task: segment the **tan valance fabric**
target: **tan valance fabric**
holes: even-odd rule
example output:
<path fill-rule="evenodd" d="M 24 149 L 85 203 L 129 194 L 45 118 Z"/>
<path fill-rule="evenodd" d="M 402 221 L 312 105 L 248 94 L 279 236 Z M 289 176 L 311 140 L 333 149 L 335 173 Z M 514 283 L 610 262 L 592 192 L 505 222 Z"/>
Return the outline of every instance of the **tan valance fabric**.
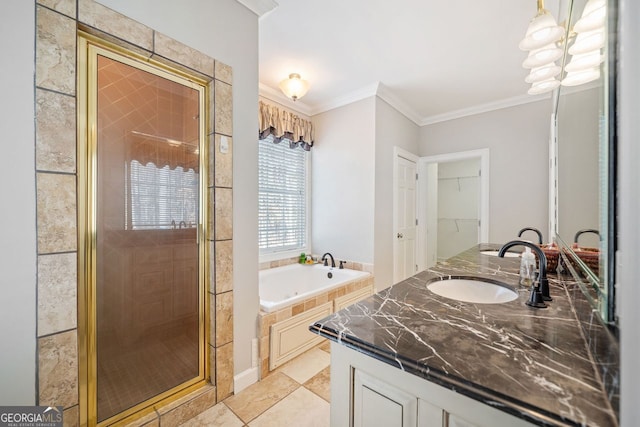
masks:
<path fill-rule="evenodd" d="M 259 140 L 270 140 L 275 143 L 288 142 L 291 149 L 300 146 L 305 150 L 309 151 L 313 145 L 313 127 L 310 121 L 303 119 L 296 115 L 272 105 L 259 101 Z"/>

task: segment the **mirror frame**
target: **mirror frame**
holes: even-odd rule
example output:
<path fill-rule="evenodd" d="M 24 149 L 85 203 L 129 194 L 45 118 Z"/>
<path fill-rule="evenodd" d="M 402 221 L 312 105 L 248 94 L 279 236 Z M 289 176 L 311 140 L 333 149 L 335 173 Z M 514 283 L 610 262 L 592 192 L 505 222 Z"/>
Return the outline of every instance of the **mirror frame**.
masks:
<path fill-rule="evenodd" d="M 600 279 L 576 254 L 558 233 L 558 158 L 558 118 L 558 109 L 561 87 L 553 92 L 553 110 L 551 124 L 552 135 L 550 149 L 552 190 L 550 196 L 551 205 L 550 220 L 551 235 L 555 236 L 557 242 L 582 272 L 587 281 L 580 277 L 571 265 L 568 266 L 585 295 L 605 323 L 615 329 L 618 322 L 615 303 L 616 297 L 616 288 L 617 214 L 618 199 L 617 194 L 617 120 L 616 114 L 617 96 L 616 92 L 617 82 L 618 45 L 617 40 L 618 0 L 607 0 L 607 54 L 604 65 L 604 110 L 607 135 L 605 140 L 600 138 L 600 144 L 607 144 L 601 152 L 606 154 L 606 182 L 601 183 L 600 190 L 607 193 L 602 197 L 606 204 L 600 207 L 600 226 L 605 228 L 601 242 L 601 265 L 605 268 L 602 277 L 604 284 Z M 566 41 L 572 24 L 572 15 L 574 11 L 574 0 L 569 0 Z M 563 70 L 566 63 L 569 45 L 565 42 L 561 66 Z"/>

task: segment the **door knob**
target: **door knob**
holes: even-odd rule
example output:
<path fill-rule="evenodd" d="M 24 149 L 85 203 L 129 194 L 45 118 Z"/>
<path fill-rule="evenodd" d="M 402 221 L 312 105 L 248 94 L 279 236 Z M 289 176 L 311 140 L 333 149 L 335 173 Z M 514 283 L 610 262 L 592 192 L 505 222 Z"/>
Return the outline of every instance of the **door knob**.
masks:
<path fill-rule="evenodd" d="M 403 234 L 401 233 L 397 233 L 397 237 L 398 239 L 403 238 Z"/>

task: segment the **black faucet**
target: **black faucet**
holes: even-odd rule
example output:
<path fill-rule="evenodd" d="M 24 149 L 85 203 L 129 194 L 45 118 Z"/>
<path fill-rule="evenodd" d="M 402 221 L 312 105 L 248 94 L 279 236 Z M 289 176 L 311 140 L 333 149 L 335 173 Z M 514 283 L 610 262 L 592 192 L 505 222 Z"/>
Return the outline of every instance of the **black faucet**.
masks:
<path fill-rule="evenodd" d="M 538 229 L 531 227 L 525 227 L 518 232 L 518 237 L 521 237 L 524 232 L 527 231 L 534 231 L 538 236 L 538 243 L 541 244 L 543 243 L 543 239 L 542 234 Z"/>
<path fill-rule="evenodd" d="M 600 239 L 600 234 L 598 230 L 594 229 L 581 229 L 583 230 L 579 230 L 575 235 L 574 239 L 574 243 L 578 243 L 578 238 L 579 240 L 580 235 L 587 233 L 592 233 L 596 234 Z"/>
<path fill-rule="evenodd" d="M 533 307 L 542 308 L 546 307 L 545 301 L 551 301 L 552 299 L 549 294 L 549 287 L 548 280 L 546 276 L 546 271 L 547 259 L 540 247 L 532 243 L 520 240 L 514 240 L 506 243 L 500 248 L 498 255 L 500 257 L 504 257 L 505 252 L 511 247 L 520 245 L 529 247 L 537 254 L 540 268 L 537 279 L 532 286 L 531 294 L 529 299 L 526 304 Z"/>
<path fill-rule="evenodd" d="M 331 267 L 334 268 L 335 268 L 335 262 L 333 256 L 329 253 L 325 253 L 322 257 L 322 259 L 320 259 L 324 262 L 324 266 L 328 266 L 328 265 L 327 258 L 326 260 L 327 254 L 331 259 Z"/>

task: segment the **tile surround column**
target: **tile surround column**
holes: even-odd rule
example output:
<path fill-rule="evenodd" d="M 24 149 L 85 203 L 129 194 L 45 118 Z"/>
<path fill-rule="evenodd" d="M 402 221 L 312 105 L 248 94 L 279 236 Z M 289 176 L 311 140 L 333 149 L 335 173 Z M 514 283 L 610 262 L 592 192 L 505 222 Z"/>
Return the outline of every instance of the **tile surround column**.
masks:
<path fill-rule="evenodd" d="M 79 26 L 94 31 L 110 41 L 125 45 L 135 52 L 210 79 L 210 118 L 207 128 L 209 139 L 209 175 L 207 179 L 210 215 L 207 219 L 208 229 L 208 271 L 206 285 L 210 308 L 208 344 L 211 387 L 156 411 L 143 418 L 146 425 L 176 425 L 190 417 L 194 410 L 203 410 L 233 393 L 233 368 L 232 169 L 232 68 L 92 0 L 36 0 L 36 94 L 35 105 L 37 202 L 38 270 L 38 399 L 38 405 L 64 405 L 64 421 L 67 426 L 79 425 L 77 319 L 77 242 L 76 93 L 76 54 L 77 30 Z"/>

